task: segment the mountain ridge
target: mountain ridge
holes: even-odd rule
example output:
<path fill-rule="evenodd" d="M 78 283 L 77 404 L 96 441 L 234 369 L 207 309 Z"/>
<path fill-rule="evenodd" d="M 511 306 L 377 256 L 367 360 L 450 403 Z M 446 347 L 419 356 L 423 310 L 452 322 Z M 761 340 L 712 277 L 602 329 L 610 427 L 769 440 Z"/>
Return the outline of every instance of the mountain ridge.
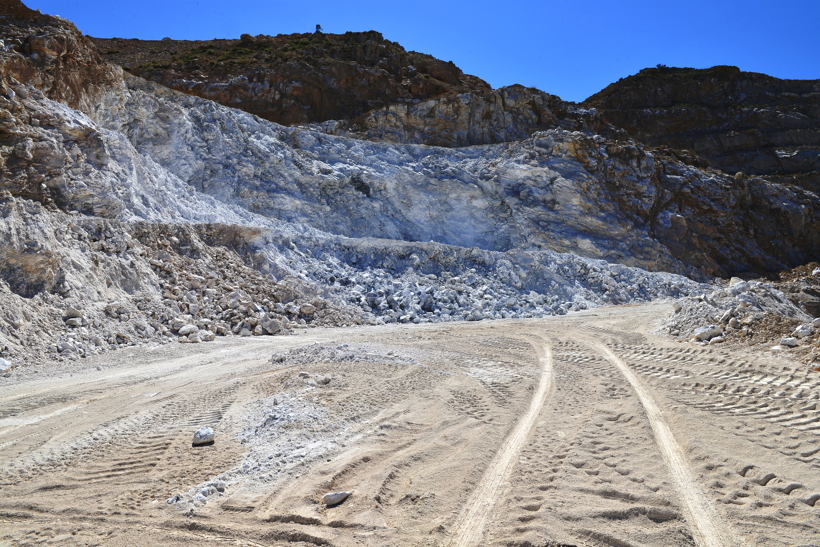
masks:
<path fill-rule="evenodd" d="M 755 176 L 767 176 L 779 182 L 798 184 L 816 193 L 820 192 L 820 80 L 797 80 L 781 79 L 763 74 L 740 71 L 738 67 L 718 66 L 707 69 L 660 67 L 643 69 L 638 74 L 623 78 L 585 100 L 582 105 L 597 109 L 608 122 L 623 128 L 636 139 L 649 145 L 692 150 L 718 168 L 730 174 L 740 172 Z"/>

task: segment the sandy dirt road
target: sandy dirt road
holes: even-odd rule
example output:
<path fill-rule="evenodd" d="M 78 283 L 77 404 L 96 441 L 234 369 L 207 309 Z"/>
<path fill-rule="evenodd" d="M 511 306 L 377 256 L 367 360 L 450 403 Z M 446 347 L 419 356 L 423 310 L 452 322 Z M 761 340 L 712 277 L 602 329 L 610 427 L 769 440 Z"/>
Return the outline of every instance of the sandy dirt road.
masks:
<path fill-rule="evenodd" d="M 0 384 L 0 545 L 323 545 L 720 546 L 820 546 L 820 374 L 766 353 L 754 355 L 672 342 L 649 334 L 668 309 L 665 305 L 605 308 L 552 319 L 301 331 L 297 336 L 223 340 L 208 344 L 134 348 L 83 362 L 81 367 Z M 200 426 L 212 426 L 218 434 L 214 446 L 192 448 L 191 435 Z M 324 492 L 353 491 L 344 502 L 328 508 L 319 502 Z"/>

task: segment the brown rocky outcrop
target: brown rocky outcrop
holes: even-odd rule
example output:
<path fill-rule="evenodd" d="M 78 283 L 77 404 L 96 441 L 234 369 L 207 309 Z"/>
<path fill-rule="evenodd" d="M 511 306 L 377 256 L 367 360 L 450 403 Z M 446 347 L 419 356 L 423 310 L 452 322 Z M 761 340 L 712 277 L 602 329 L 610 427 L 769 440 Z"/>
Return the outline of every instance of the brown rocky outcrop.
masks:
<path fill-rule="evenodd" d="M 816 192 L 820 191 L 820 80 L 784 80 L 761 74 L 740 71 L 737 67 L 719 66 L 708 69 L 659 67 L 642 70 L 636 75 L 620 80 L 584 101 L 583 105 L 596 108 L 609 123 L 625 129 L 636 139 L 649 145 L 692 150 L 726 173 L 733 174 L 741 171 L 747 175 L 766 175 L 774 180 L 799 184 Z"/>
<path fill-rule="evenodd" d="M 100 95 L 122 83 L 121 70 L 102 59 L 89 39 L 81 34 L 72 23 L 64 19 L 47 15 L 31 10 L 17 0 L 3 0 L 0 4 L 0 33 L 2 40 L 0 47 L 0 72 L 3 88 L 18 82 L 38 88 L 50 98 L 87 113 L 93 112 Z"/>
<path fill-rule="evenodd" d="M 529 138 L 534 132 L 557 128 L 606 135 L 612 138 L 628 138 L 625 132 L 608 124 L 596 113 L 537 89 L 518 85 L 513 85 L 494 90 L 463 93 L 450 93 L 421 102 L 399 103 L 373 110 L 352 120 L 330 121 L 317 127 L 330 134 L 344 135 L 385 142 L 455 147 L 518 141 Z"/>
<path fill-rule="evenodd" d="M 119 64 L 134 74 L 174 89 L 246 111 L 268 120 L 287 125 L 355 118 L 373 109 L 396 103 L 410 103 L 454 92 L 489 91 L 491 86 L 478 78 L 465 74 L 451 62 L 445 62 L 428 55 L 405 50 L 398 44 L 384 39 L 379 32 L 371 31 L 336 34 L 313 33 L 272 36 L 243 36 L 238 40 L 188 41 L 169 40 L 149 41 L 118 39 L 93 39 L 99 50 L 113 63 Z"/>

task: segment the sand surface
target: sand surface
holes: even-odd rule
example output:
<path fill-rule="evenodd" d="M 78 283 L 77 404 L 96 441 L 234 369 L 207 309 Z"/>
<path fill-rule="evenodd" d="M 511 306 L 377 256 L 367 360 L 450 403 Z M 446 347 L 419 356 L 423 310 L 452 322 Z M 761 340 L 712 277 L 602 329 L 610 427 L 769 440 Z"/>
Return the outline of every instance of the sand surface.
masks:
<path fill-rule="evenodd" d="M 669 304 L 601 308 L 550 319 L 304 330 L 295 336 L 222 339 L 212 343 L 127 349 L 24 379 L 7 378 L 0 388 L 0 545 L 363 545 L 700 546 L 820 546 L 820 374 L 776 354 L 674 342 L 650 334 L 670 310 Z M 199 426 L 211 426 L 217 433 L 213 446 L 191 447 L 192 434 Z M 343 503 L 328 507 L 320 502 L 325 492 L 353 491 Z"/>

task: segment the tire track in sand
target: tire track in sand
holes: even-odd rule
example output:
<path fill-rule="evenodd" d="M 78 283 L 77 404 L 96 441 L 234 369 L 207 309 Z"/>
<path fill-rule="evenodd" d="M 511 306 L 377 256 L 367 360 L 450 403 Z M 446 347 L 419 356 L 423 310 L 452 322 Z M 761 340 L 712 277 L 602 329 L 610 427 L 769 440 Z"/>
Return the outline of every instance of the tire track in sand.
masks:
<path fill-rule="evenodd" d="M 703 492 L 698 486 L 687 463 L 683 452 L 673 435 L 660 410 L 648 390 L 633 371 L 607 347 L 599 343 L 589 343 L 602 353 L 617 367 L 633 388 L 643 406 L 659 447 L 681 498 L 696 546 L 705 547 L 734 547 L 744 544 L 731 531 Z"/>
<path fill-rule="evenodd" d="M 545 341 L 541 347 L 544 353 L 539 359 L 542 369 L 538 386 L 533 396 L 528 410 L 505 440 L 490 463 L 481 480 L 462 511 L 456 524 L 454 533 L 446 544 L 449 547 L 466 547 L 478 544 L 482 539 L 485 526 L 496 501 L 500 498 L 501 490 L 506 482 L 543 406 L 547 400 L 553 385 L 553 369 L 551 348 Z"/>

